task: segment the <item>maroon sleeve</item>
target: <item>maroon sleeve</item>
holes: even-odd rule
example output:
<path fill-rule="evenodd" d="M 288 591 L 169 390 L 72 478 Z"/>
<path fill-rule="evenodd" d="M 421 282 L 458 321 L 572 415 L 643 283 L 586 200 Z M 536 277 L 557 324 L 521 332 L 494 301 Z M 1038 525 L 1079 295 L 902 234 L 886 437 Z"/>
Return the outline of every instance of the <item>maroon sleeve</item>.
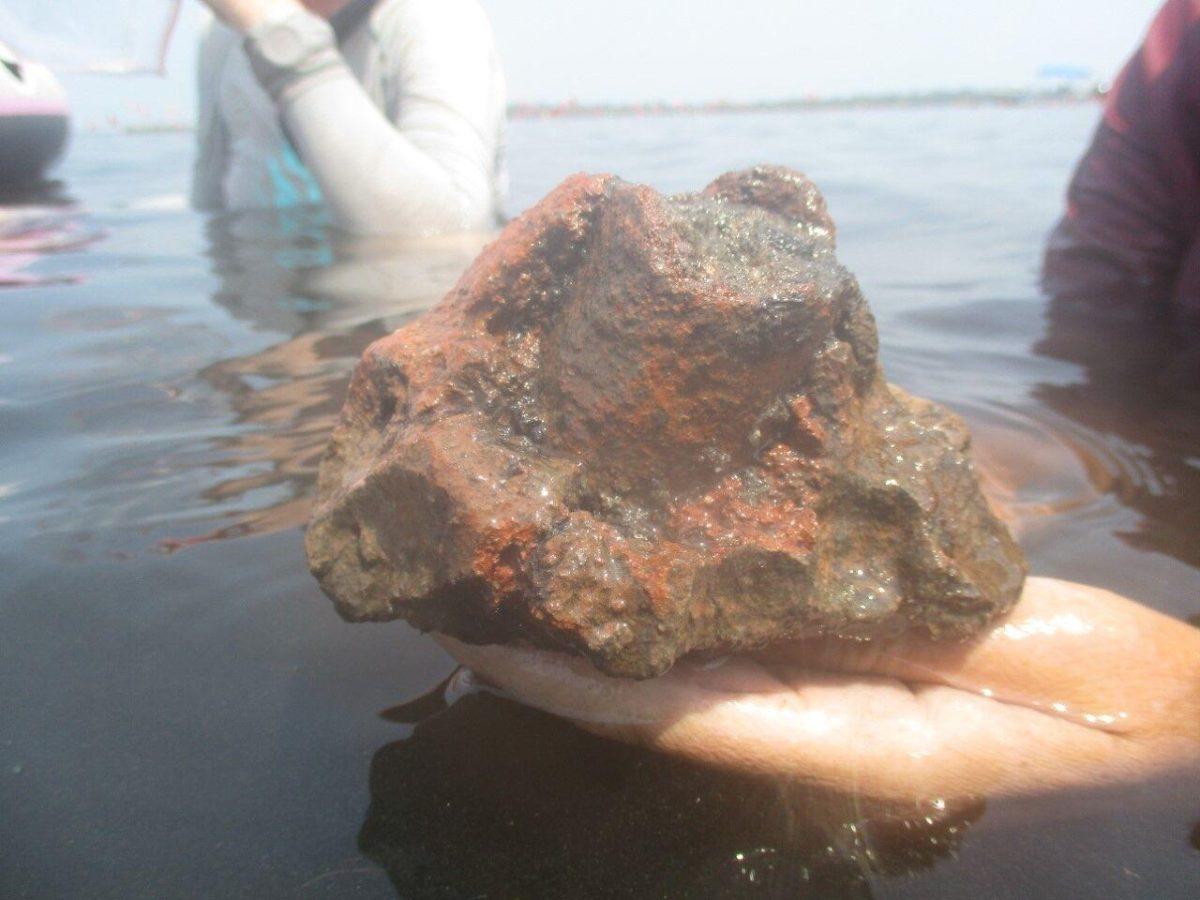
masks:
<path fill-rule="evenodd" d="M 1200 224 L 1200 0 L 1168 0 L 1157 14 L 1141 47 L 1125 66 L 1111 92 L 1092 143 L 1075 172 L 1068 191 L 1068 209 L 1047 246 L 1045 274 L 1048 289 L 1059 294 L 1099 295 L 1140 303 L 1171 300 L 1192 312 L 1200 309 L 1200 274 L 1196 266 L 1196 241 Z"/>

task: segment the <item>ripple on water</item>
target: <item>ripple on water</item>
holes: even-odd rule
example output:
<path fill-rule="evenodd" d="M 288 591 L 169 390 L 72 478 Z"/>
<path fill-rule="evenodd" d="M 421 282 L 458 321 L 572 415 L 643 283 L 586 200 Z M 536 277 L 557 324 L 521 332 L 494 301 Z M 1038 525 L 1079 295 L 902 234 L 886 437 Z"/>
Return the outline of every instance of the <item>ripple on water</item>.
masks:
<path fill-rule="evenodd" d="M 973 435 L 973 455 L 987 494 L 996 509 L 1019 535 L 1060 518 L 1097 519 L 1121 512 L 1123 499 L 1134 491 L 1156 491 L 1160 487 L 1152 469 L 1143 463 L 1137 448 L 1111 436 L 1101 435 L 1049 410 L 997 404 L 975 403 L 959 410 L 969 421 Z"/>

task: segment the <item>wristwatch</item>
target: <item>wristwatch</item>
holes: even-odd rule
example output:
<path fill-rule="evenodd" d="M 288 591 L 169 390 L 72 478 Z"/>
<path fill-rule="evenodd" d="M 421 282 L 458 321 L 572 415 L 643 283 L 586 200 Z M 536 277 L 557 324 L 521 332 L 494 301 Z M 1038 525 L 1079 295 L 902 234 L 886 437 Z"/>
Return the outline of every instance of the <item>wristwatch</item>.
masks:
<path fill-rule="evenodd" d="M 326 20 L 299 8 L 282 7 L 282 15 L 270 15 L 247 33 L 244 45 L 253 71 L 260 84 L 274 99 L 279 100 L 296 84 L 310 81 L 313 76 L 341 65 L 341 59 L 332 27 Z"/>

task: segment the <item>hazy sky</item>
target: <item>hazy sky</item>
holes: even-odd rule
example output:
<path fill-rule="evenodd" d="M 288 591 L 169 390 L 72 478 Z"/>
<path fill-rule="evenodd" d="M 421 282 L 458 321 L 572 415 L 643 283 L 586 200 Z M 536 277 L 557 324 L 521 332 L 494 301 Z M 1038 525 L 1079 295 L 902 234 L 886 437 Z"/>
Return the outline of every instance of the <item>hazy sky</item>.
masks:
<path fill-rule="evenodd" d="M 492 18 L 515 99 L 557 99 L 573 96 L 582 101 L 654 99 L 754 99 L 816 94 L 873 93 L 915 89 L 1029 85 L 1042 64 L 1068 64 L 1090 68 L 1100 80 L 1111 77 L 1136 45 L 1159 4 L 1158 0 L 866 0 L 606 0 L 600 3 L 565 0 L 482 0 Z"/>
<path fill-rule="evenodd" d="M 1110 78 L 1139 41 L 1159 2 L 1150 0 L 837 0 L 481 0 L 492 20 L 508 74 L 511 99 L 540 101 L 737 100 L 943 88 L 1028 86 L 1042 65 L 1068 65 L 1089 68 L 1100 81 Z M 189 113 L 198 3 L 192 1 L 174 43 L 168 79 L 128 78 L 102 82 L 71 80 L 81 118 L 95 122 L 101 110 L 116 110 L 121 118 L 181 118 Z M 96 16 L 98 0 L 41 0 L 59 7 L 79 6 Z M 0 11 L 13 1 L 0 0 Z"/>

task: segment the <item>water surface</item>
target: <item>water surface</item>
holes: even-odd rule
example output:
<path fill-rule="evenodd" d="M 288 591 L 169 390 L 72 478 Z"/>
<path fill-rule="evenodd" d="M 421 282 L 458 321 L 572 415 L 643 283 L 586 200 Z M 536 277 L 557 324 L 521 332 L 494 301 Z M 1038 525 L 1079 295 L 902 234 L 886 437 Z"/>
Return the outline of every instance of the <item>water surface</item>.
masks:
<path fill-rule="evenodd" d="M 61 175 L 77 206 L 56 209 L 57 228 L 88 237 L 39 258 L 8 258 L 5 273 L 49 283 L 0 289 L 0 895 L 38 897 L 990 896 L 1194 897 L 1200 880 L 1200 783 L 1179 778 L 1102 793 L 891 810 L 716 773 L 586 736 L 546 716 L 477 694 L 442 712 L 436 700 L 409 705 L 453 673 L 452 660 L 406 625 L 344 625 L 307 574 L 300 541 L 318 458 L 360 350 L 437 300 L 479 248 L 481 237 L 389 246 L 336 242 L 312 214 L 210 221 L 182 207 L 191 149 L 189 135 L 80 136 Z M 1183 618 L 1200 614 L 1200 408 L 1165 365 L 1162 336 L 1051 304 L 1036 287 L 1040 248 L 1097 111 L 1077 108 L 843 112 L 513 123 L 511 138 L 512 210 L 525 208 L 573 170 L 613 171 L 668 191 L 696 189 L 722 171 L 768 160 L 805 169 L 823 188 L 839 226 L 840 257 L 857 274 L 877 315 L 889 379 L 959 410 L 975 429 L 977 454 L 1022 522 L 1021 536 L 1036 572 L 1102 584 Z"/>

